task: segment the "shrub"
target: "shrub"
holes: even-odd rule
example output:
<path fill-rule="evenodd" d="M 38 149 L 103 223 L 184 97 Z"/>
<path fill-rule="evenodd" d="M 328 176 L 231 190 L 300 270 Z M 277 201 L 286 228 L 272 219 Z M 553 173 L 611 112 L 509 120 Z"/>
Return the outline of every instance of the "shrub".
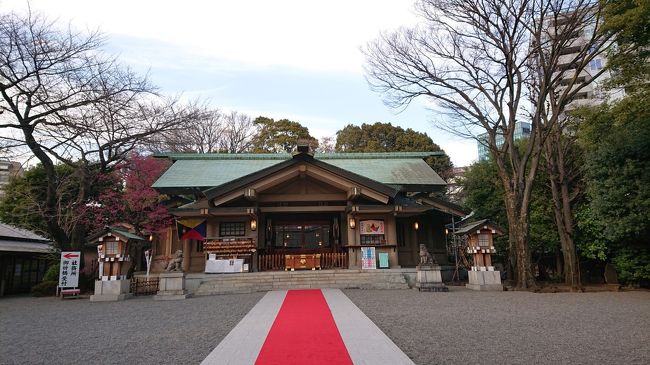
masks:
<path fill-rule="evenodd" d="M 54 296 L 56 293 L 56 289 L 58 285 L 58 281 L 47 280 L 35 285 L 31 289 L 31 294 L 36 297 L 50 296 Z"/>
<path fill-rule="evenodd" d="M 58 260 L 57 262 L 49 266 L 43 278 L 43 281 L 57 281 L 57 283 L 59 279 L 60 267 L 60 263 Z"/>
<path fill-rule="evenodd" d="M 617 270 L 619 280 L 623 283 L 630 285 L 637 285 L 643 283 L 647 283 L 650 279 L 650 249 L 631 245 L 618 250 L 612 260 Z"/>

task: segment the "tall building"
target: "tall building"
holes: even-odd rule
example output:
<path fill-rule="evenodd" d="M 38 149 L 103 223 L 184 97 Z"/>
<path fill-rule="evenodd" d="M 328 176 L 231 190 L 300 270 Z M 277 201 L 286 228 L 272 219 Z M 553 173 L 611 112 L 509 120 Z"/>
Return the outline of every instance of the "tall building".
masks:
<path fill-rule="evenodd" d="M 608 100 L 617 100 L 625 95 L 623 88 L 609 89 L 604 88 L 604 83 L 612 77 L 611 71 L 605 69 L 607 62 L 604 52 L 590 61 L 588 65 L 579 72 L 576 80 L 578 84 L 574 87 L 585 85 L 575 96 L 571 102 L 566 106 L 566 112 L 582 106 L 596 105 Z M 563 91 L 562 87 L 567 87 L 576 74 L 578 66 L 579 53 L 587 47 L 596 29 L 595 17 L 591 19 L 592 23 L 578 28 L 571 34 L 571 38 L 561 50 L 556 75 L 561 73 L 561 88 L 559 92 Z M 575 21 L 571 18 L 572 13 L 568 11 L 556 18 L 548 19 L 547 24 L 547 31 L 544 35 L 543 42 L 552 39 L 558 31 L 564 32 L 563 26 L 575 26 L 569 22 Z"/>
<path fill-rule="evenodd" d="M 610 101 L 622 98 L 625 94 L 624 89 L 620 88 L 609 89 L 604 87 L 607 80 L 613 76 L 610 70 L 604 70 L 607 64 L 607 60 L 604 52 L 591 60 L 588 65 L 579 72 L 574 87 L 584 85 L 565 108 L 565 113 L 582 106 L 597 105 L 605 101 Z M 560 88 L 557 92 L 562 92 L 576 75 L 578 66 L 576 60 L 579 53 L 586 48 L 596 29 L 595 16 L 592 24 L 587 24 L 571 33 L 571 38 L 561 50 L 555 75 L 561 74 Z M 562 27 L 570 26 L 572 12 L 568 11 L 556 18 L 552 17 L 546 21 L 546 31 L 543 35 L 542 42 L 546 42 L 553 38 L 558 32 L 563 31 Z M 478 135 L 477 147 L 480 161 L 485 160 L 489 157 L 489 150 L 487 146 L 487 134 Z M 526 122 L 517 122 L 514 134 L 515 140 L 529 137 L 531 132 L 531 124 Z M 496 141 L 499 148 L 504 142 L 503 136 L 498 135 Z"/>
<path fill-rule="evenodd" d="M 487 160 L 490 156 L 487 140 L 487 132 L 478 136 L 477 142 L 478 152 L 479 161 Z M 520 122 L 515 123 L 514 138 L 516 140 L 518 140 L 529 137 L 531 133 L 531 124 L 527 122 Z M 504 135 L 496 135 L 496 141 L 497 147 L 501 147 L 504 142 Z"/>
<path fill-rule="evenodd" d="M 0 161 L 0 198 L 4 197 L 5 193 L 5 187 L 9 182 L 10 177 L 15 176 L 21 176 L 23 172 L 22 166 L 19 162 L 5 161 Z"/>

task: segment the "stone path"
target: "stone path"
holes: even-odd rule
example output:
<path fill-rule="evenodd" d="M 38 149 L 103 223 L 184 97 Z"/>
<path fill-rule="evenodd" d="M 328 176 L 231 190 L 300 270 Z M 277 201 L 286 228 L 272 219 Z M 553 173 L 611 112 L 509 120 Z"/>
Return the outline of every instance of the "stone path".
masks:
<path fill-rule="evenodd" d="M 354 303 L 338 289 L 323 289 L 322 291 L 350 356 L 354 364 L 414 364 Z M 254 364 L 288 291 L 270 291 L 262 298 L 241 321 L 217 346 L 205 359 L 202 364 L 206 365 L 217 364 L 230 364 L 237 365 Z M 300 359 L 295 360 L 300 364 Z"/>

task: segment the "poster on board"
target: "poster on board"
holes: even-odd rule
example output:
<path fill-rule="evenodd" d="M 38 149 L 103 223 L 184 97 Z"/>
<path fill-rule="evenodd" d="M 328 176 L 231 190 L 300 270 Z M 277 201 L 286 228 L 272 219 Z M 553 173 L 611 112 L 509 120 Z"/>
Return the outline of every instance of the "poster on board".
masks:
<path fill-rule="evenodd" d="M 362 259 L 362 269 L 376 269 L 376 260 L 375 247 L 361 247 Z"/>
<path fill-rule="evenodd" d="M 384 220 L 361 220 L 359 226 L 360 224 L 360 234 L 365 235 L 384 235 Z"/>

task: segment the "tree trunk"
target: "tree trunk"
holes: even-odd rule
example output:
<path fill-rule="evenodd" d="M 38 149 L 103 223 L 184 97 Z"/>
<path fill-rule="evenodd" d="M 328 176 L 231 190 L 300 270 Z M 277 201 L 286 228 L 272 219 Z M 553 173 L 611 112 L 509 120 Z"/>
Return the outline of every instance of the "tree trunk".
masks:
<path fill-rule="evenodd" d="M 75 165 L 75 172 L 78 176 L 78 192 L 73 209 L 86 203 L 94 182 L 96 180 L 93 176 L 92 172 L 90 172 L 88 166 L 80 163 L 79 165 Z M 70 245 L 72 248 L 81 250 L 85 243 L 88 234 L 86 225 L 80 224 L 74 217 L 72 220 L 72 225 L 70 228 L 71 243 Z M 76 215 L 77 213 L 73 212 L 69 214 Z"/>
<path fill-rule="evenodd" d="M 59 222 L 59 216 L 57 200 L 57 194 L 58 178 L 54 164 L 48 155 L 43 150 L 33 136 L 33 127 L 28 124 L 28 121 L 20 120 L 26 144 L 35 156 L 43 166 L 46 173 L 47 183 L 46 196 L 43 209 L 43 217 L 45 221 L 52 238 L 61 250 L 65 251 L 70 249 L 70 238 Z"/>
<path fill-rule="evenodd" d="M 575 244 L 573 239 L 574 225 L 573 212 L 571 202 L 570 179 L 567 173 L 567 168 L 565 156 L 562 141 L 562 137 L 559 127 L 551 134 L 545 144 L 547 168 L 552 195 L 554 216 L 562 249 L 564 268 L 564 281 L 566 285 L 569 285 L 572 291 L 579 291 L 581 286 Z"/>
<path fill-rule="evenodd" d="M 527 289 L 536 287 L 535 280 L 531 268 L 531 256 L 528 245 L 529 233 L 528 213 L 522 214 L 521 206 L 517 203 L 521 201 L 515 197 L 513 193 L 505 193 L 504 200 L 508 219 L 509 233 L 509 241 L 514 245 L 515 271 L 515 281 L 517 289 Z"/>
<path fill-rule="evenodd" d="M 556 269 L 556 274 L 559 278 L 563 276 L 563 270 L 562 255 L 562 251 L 560 248 L 556 248 L 555 252 L 556 264 L 555 263 Z"/>

